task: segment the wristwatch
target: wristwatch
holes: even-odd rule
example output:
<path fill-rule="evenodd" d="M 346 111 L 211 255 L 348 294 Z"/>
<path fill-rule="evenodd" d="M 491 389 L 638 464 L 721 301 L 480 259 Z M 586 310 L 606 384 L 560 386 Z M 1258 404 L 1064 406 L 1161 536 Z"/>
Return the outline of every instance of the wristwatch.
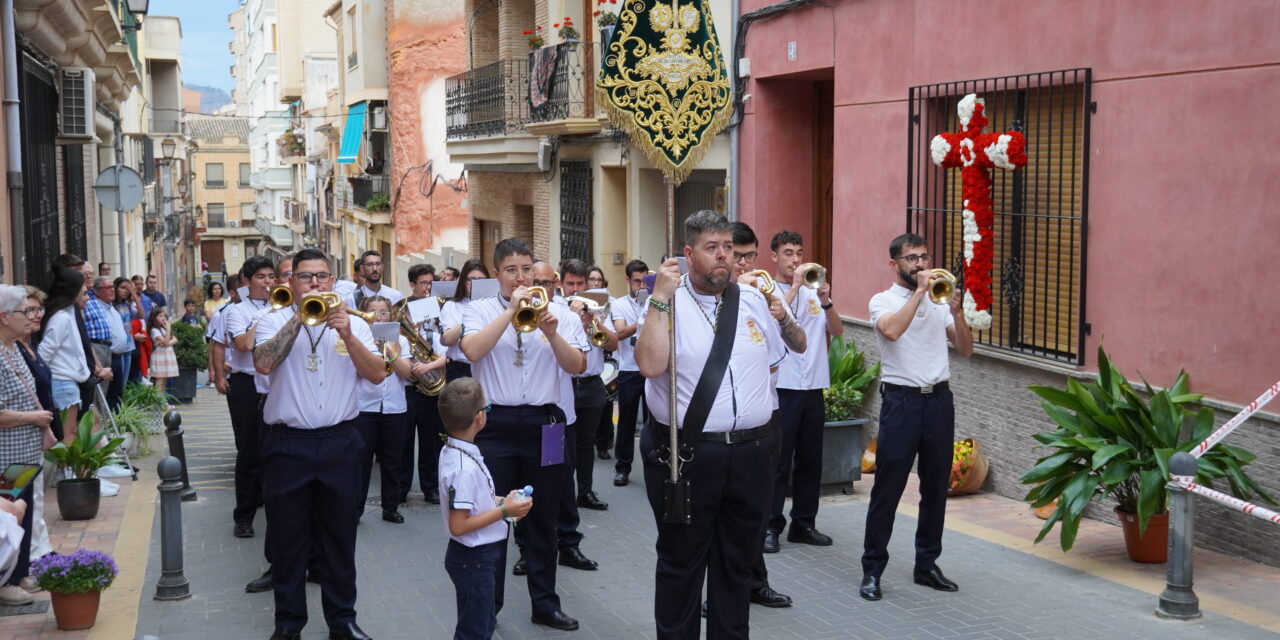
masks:
<path fill-rule="evenodd" d="M 820 305 L 822 310 L 829 310 L 833 307 L 834 303 L 833 302 L 829 302 L 826 304 Z"/>

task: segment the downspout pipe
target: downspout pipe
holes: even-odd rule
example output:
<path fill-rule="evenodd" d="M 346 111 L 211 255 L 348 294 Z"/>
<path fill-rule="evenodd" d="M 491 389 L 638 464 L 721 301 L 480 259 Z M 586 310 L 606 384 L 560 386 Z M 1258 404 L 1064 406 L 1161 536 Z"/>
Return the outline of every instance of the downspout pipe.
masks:
<path fill-rule="evenodd" d="M 6 179 L 8 189 L 10 222 L 13 251 L 13 274 L 9 279 L 14 283 L 20 282 L 25 272 L 25 231 L 23 211 L 23 187 L 21 134 L 18 89 L 17 43 L 13 0 L 0 0 L 0 42 L 3 49 L 2 62 L 4 71 L 3 104 L 7 140 L 6 145 L 7 172 Z M 6 275 L 3 271 L 3 262 L 0 262 L 0 276 Z"/>
<path fill-rule="evenodd" d="M 728 219 L 736 222 L 739 218 L 740 187 L 741 183 L 739 174 L 740 168 L 740 127 L 734 127 L 730 128 L 730 159 L 729 186 L 730 196 L 728 206 Z M 731 19 L 730 23 L 736 26 L 739 20 L 741 8 L 739 0 L 731 0 Z M 736 69 L 738 62 L 738 56 L 734 55 L 731 64 L 734 68 L 733 72 L 736 78 Z M 738 35 L 735 27 L 735 36 L 734 51 L 736 51 L 736 39 Z"/>

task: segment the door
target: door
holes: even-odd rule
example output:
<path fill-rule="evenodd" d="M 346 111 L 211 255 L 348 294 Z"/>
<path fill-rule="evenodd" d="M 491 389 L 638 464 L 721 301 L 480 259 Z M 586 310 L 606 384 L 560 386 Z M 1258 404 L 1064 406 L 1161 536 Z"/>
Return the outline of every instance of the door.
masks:
<path fill-rule="evenodd" d="M 496 265 L 492 264 L 492 260 L 497 243 L 501 240 L 501 223 L 496 221 L 483 220 L 479 220 L 481 236 L 481 254 L 480 258 L 483 263 L 487 265 L 491 275 L 496 276 Z"/>
<path fill-rule="evenodd" d="M 202 240 L 201 245 L 201 259 L 208 264 L 209 272 L 220 272 L 225 261 L 224 248 L 224 242 L 221 238 L 214 240 Z"/>
<path fill-rule="evenodd" d="M 25 224 L 26 234 L 25 239 L 26 283 L 46 291 L 52 281 L 51 261 L 60 253 L 60 236 L 58 209 L 58 183 L 56 138 L 58 99 L 52 74 L 41 66 L 24 56 L 21 77 L 20 109 L 23 183 L 23 204 L 26 215 Z"/>

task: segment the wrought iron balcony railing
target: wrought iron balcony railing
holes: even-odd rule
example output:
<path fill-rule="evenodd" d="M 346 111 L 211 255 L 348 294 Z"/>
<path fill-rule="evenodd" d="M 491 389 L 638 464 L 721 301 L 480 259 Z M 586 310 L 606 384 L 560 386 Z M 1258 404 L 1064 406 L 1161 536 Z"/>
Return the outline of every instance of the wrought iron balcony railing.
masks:
<path fill-rule="evenodd" d="M 494 135 L 500 135 L 523 131 L 525 123 L 529 121 L 530 111 L 528 93 L 528 59 L 522 58 L 501 60 L 451 77 L 446 80 L 447 138 L 452 140 Z"/>
<path fill-rule="evenodd" d="M 372 175 L 350 177 L 351 191 L 351 205 L 371 211 L 389 211 L 389 190 L 390 184 L 388 176 Z M 384 198 L 375 198 L 380 195 L 385 196 Z M 374 203 L 371 208 L 370 202 Z"/>
<path fill-rule="evenodd" d="M 529 54 L 529 83 L 530 122 L 547 122 L 575 118 L 595 117 L 595 105 L 594 86 L 601 63 L 601 45 L 593 42 L 565 42 L 557 45 L 546 53 L 536 51 Z M 554 50 L 554 60 L 540 60 L 540 56 L 549 55 Z"/>

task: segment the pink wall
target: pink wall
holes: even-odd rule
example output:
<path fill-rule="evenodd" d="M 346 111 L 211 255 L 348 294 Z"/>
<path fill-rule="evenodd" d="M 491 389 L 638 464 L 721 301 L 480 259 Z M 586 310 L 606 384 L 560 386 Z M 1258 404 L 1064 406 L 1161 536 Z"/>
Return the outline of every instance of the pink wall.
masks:
<path fill-rule="evenodd" d="M 1280 37 L 1280 11 L 1269 1 L 1129 3 L 1078 0 L 1041 3 L 992 0 L 973 12 L 970 5 L 932 0 L 868 0 L 810 9 L 754 25 L 747 39 L 752 71 L 741 149 L 743 176 L 740 213 L 765 240 L 783 226 L 806 228 L 810 209 L 809 99 L 802 76 L 835 71 L 835 297 L 844 314 L 865 319 L 867 299 L 890 283 L 886 243 L 905 228 L 907 92 L 914 85 L 1091 66 L 1098 112 L 1092 119 L 1087 316 L 1093 330 L 1085 346 L 1089 364 L 1100 338 L 1127 372 L 1143 374 L 1154 384 L 1166 384 L 1185 366 L 1196 390 L 1226 401 L 1248 402 L 1280 373 L 1280 292 L 1269 272 L 1280 252 L 1280 217 L 1274 213 L 1280 190 Z M 774 0 L 743 0 L 744 13 Z M 797 60 L 785 59 L 789 41 L 797 41 Z"/>

